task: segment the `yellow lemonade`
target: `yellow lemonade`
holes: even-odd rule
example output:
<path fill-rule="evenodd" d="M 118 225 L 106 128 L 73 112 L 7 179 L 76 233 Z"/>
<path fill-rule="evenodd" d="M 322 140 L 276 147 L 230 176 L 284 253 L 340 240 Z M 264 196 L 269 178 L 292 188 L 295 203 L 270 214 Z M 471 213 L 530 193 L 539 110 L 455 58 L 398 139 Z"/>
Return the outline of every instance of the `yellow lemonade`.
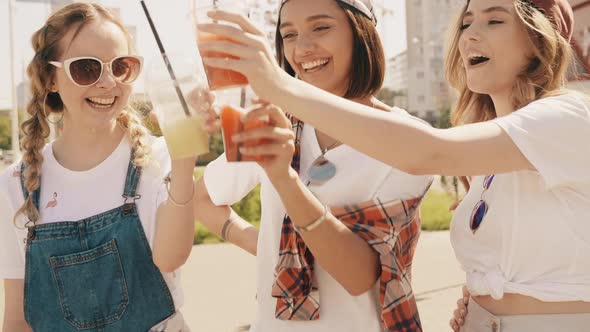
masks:
<path fill-rule="evenodd" d="M 198 155 L 202 155 L 209 152 L 209 144 L 207 132 L 203 128 L 203 120 L 198 116 L 193 116 L 188 118 L 181 118 L 162 124 L 162 129 L 170 154 L 173 159 L 178 159 Z"/>

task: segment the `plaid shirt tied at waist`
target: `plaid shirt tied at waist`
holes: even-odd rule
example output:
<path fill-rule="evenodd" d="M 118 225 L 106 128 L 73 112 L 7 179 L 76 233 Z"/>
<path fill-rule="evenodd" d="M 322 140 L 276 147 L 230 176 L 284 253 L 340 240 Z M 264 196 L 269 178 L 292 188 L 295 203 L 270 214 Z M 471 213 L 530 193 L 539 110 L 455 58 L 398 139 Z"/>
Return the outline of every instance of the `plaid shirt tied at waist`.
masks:
<path fill-rule="evenodd" d="M 415 298 L 411 286 L 411 265 L 421 226 L 419 208 L 423 195 L 412 199 L 383 201 L 378 197 L 362 203 L 330 208 L 331 213 L 351 230 L 367 242 L 380 256 L 379 295 L 383 330 L 387 332 L 399 331 L 404 332 L 422 331 Z M 290 218 L 287 214 L 283 221 L 280 244 L 279 260 L 275 270 L 275 281 L 272 288 L 272 296 L 277 299 L 275 316 L 279 319 L 300 321 L 320 319 L 320 296 L 314 273 L 314 257 L 302 238 L 296 231 Z M 296 137 L 296 149 L 291 166 L 299 173 L 300 155 L 300 137 L 303 124 L 299 120 L 292 119 Z"/>

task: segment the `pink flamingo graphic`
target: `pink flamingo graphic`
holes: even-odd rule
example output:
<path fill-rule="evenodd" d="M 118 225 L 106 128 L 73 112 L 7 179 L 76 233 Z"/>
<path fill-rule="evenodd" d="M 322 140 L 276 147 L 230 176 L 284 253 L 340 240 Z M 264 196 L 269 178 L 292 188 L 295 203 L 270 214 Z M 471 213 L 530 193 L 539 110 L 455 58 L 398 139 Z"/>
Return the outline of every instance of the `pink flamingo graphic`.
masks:
<path fill-rule="evenodd" d="M 53 200 L 48 202 L 45 208 L 52 208 L 58 205 L 57 197 L 58 195 L 55 191 L 53 195 Z"/>

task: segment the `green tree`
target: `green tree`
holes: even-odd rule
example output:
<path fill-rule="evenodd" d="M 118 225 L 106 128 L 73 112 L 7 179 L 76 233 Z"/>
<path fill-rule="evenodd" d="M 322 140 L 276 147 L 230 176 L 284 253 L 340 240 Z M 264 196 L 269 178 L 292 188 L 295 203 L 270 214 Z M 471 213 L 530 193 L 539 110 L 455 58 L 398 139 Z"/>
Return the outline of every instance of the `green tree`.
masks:
<path fill-rule="evenodd" d="M 444 176 L 444 174 L 441 178 L 441 183 L 445 189 L 445 190 L 450 191 L 448 188 L 451 187 L 454 195 L 455 199 L 459 199 L 459 178 L 455 176 Z M 451 118 L 451 108 L 446 108 L 441 111 L 436 127 L 443 129 L 450 128 L 452 125 L 450 120 Z"/>
<path fill-rule="evenodd" d="M 441 128 L 443 129 L 451 127 L 451 120 L 450 122 L 451 116 L 451 109 L 449 108 L 444 108 L 440 113 L 439 120 L 438 118 L 437 128 Z"/>
<path fill-rule="evenodd" d="M 395 91 L 391 90 L 387 88 L 382 88 L 375 96 L 377 97 L 376 98 L 388 105 L 392 105 L 394 104 L 394 100 L 397 95 L 400 95 Z"/>
<path fill-rule="evenodd" d="M 243 218 L 253 224 L 258 225 L 261 219 L 260 186 L 257 186 L 240 201 L 232 206 L 235 212 Z"/>
<path fill-rule="evenodd" d="M 7 150 L 11 149 L 11 125 L 9 117 L 5 116 L 0 116 L 0 149 L 5 150 Z"/>
<path fill-rule="evenodd" d="M 220 132 L 210 135 L 210 143 L 209 147 L 210 153 L 200 156 L 197 161 L 197 166 L 204 166 L 218 157 L 224 152 L 223 140 Z"/>

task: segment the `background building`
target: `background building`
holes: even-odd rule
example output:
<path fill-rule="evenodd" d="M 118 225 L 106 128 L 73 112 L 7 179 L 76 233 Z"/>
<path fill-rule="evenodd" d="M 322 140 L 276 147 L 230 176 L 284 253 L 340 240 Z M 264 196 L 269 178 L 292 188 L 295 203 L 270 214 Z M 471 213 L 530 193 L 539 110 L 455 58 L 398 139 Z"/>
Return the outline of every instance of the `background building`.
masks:
<path fill-rule="evenodd" d="M 569 0 L 574 10 L 575 22 L 575 27 L 573 39 L 573 45 L 576 52 L 577 59 L 576 70 L 579 76 L 573 80 L 570 85 L 573 88 L 585 91 L 590 94 L 590 0 Z"/>
<path fill-rule="evenodd" d="M 439 113 L 451 106 L 451 91 L 445 79 L 444 72 L 444 48 L 447 28 L 452 17 L 458 8 L 455 1 L 447 0 L 406 0 L 407 37 L 408 45 L 407 49 L 408 77 L 408 111 L 433 123 L 437 120 Z"/>
<path fill-rule="evenodd" d="M 405 51 L 387 60 L 386 74 L 385 78 L 384 87 L 393 92 L 393 105 L 404 109 L 408 109 L 408 62 L 407 51 Z"/>

